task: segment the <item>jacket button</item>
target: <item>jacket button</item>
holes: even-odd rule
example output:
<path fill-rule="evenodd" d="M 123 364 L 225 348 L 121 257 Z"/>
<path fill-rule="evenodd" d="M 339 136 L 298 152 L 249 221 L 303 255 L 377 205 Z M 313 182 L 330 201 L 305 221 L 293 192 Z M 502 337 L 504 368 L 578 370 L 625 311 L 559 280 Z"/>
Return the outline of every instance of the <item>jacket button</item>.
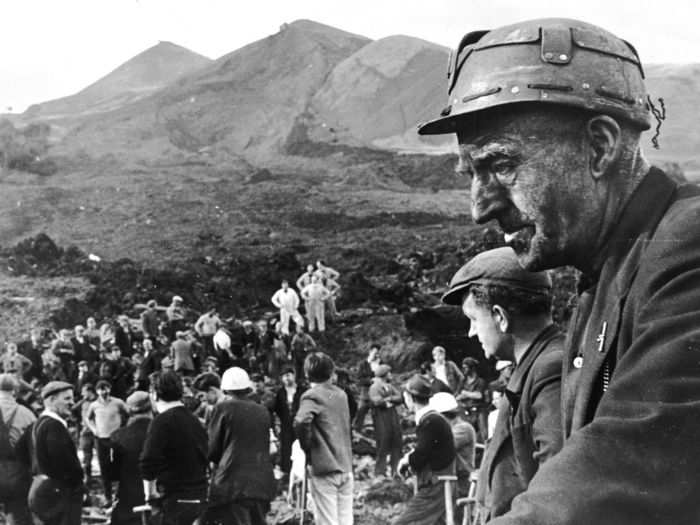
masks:
<path fill-rule="evenodd" d="M 583 363 L 583 357 L 581 356 L 577 356 L 573 361 L 573 366 L 578 369 L 579 369 L 582 367 Z"/>

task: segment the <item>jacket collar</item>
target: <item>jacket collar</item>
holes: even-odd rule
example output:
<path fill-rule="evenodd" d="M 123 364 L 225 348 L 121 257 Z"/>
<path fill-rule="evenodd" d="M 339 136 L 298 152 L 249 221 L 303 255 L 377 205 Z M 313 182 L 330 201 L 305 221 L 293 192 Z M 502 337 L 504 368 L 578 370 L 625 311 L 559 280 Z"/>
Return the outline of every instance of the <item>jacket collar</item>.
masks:
<path fill-rule="evenodd" d="M 611 262 L 616 267 L 620 259 L 628 254 L 631 247 L 642 234 L 651 232 L 655 229 L 674 196 L 677 189 L 676 183 L 661 170 L 656 167 L 652 167 L 635 190 L 625 205 L 617 223 L 612 227 L 600 249 L 596 253 L 590 274 L 582 278 L 579 291 L 583 291 L 593 285 L 597 281 L 603 267 Z"/>
<path fill-rule="evenodd" d="M 558 329 L 555 324 L 550 324 L 541 331 L 532 342 L 515 368 L 513 372 L 506 388 L 505 393 L 514 411 L 517 409 L 524 385 L 530 370 L 534 362 L 541 353 L 547 347 L 546 343 L 559 333 Z"/>

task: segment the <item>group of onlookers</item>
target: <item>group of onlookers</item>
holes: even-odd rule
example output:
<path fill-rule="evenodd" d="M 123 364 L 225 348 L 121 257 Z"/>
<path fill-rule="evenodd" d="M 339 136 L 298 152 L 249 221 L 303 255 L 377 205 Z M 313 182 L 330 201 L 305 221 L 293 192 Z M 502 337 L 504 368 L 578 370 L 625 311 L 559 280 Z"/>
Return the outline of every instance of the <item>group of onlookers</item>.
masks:
<path fill-rule="evenodd" d="M 337 271 L 318 260 L 315 265 L 309 264 L 306 271 L 295 281 L 298 292 L 289 286 L 289 281 L 283 279 L 280 289 L 272 296 L 271 301 L 274 306 L 280 310 L 280 330 L 282 334 L 289 335 L 290 331 L 289 326 L 290 320 L 294 322 L 296 326 L 304 326 L 304 319 L 298 310 L 301 304 L 300 297 L 303 302 L 309 332 L 325 332 L 327 313 L 331 320 L 337 319 L 336 299 L 340 290 L 338 280 L 340 275 Z"/>

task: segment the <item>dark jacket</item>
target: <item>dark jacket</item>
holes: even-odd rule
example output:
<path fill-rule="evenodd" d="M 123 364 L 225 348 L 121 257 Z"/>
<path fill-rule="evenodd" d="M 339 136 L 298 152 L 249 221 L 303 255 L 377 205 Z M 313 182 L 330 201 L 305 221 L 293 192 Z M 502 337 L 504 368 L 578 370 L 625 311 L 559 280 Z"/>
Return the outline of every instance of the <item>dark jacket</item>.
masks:
<path fill-rule="evenodd" d="M 32 367 L 23 374 L 24 379 L 30 381 L 34 378 L 40 378 L 42 373 L 42 368 L 43 368 L 41 355 L 42 353 L 42 349 L 41 344 L 34 345 L 30 339 L 21 342 L 18 346 L 18 352 L 28 358 L 32 363 Z"/>
<path fill-rule="evenodd" d="M 416 429 L 416 444 L 414 450 L 409 456 L 409 463 L 411 468 L 416 474 L 418 489 L 439 483 L 437 477 L 441 475 L 454 475 L 456 454 L 453 435 L 449 422 L 440 414 L 434 410 L 430 410 L 421 417 Z"/>
<path fill-rule="evenodd" d="M 136 518 L 138 522 L 138 516 L 131 511 L 133 507 L 143 504 L 145 500 L 141 473 L 139 467 L 139 458 L 143 448 L 151 418 L 146 416 L 137 416 L 131 418 L 125 426 L 112 433 L 111 438 L 113 449 L 113 472 L 118 482 L 117 505 L 112 514 L 112 521 L 114 525 L 131 522 Z"/>
<path fill-rule="evenodd" d="M 122 356 L 128 358 L 132 356 L 134 352 L 133 348 L 134 336 L 133 332 L 129 329 L 125 329 L 121 326 L 117 326 L 115 333 L 115 343 L 121 350 Z"/>
<path fill-rule="evenodd" d="M 167 496 L 174 496 L 190 499 L 205 498 L 207 482 L 206 476 L 207 464 L 207 433 L 203 426 L 191 412 L 183 406 L 177 406 L 157 415 L 151 422 L 140 458 L 139 465 L 144 480 L 156 480 L 160 491 Z"/>
<path fill-rule="evenodd" d="M 513 498 L 525 490 L 540 465 L 559 451 L 562 444 L 560 396 L 561 392 L 561 377 L 564 337 L 553 324 L 541 332 L 533 342 L 512 374 L 499 408 L 498 418 L 493 437 L 486 450 L 479 475 L 479 503 L 487 508 L 491 517 L 502 515 L 509 510 Z"/>
<path fill-rule="evenodd" d="M 216 465 L 211 482 L 209 499 L 214 505 L 244 499 L 253 499 L 270 501 L 275 498 L 276 485 L 273 474 L 273 469 L 269 454 L 269 443 L 271 423 L 269 412 L 262 406 L 250 400 L 226 400 L 216 405 L 213 411 L 209 428 L 209 461 Z"/>
<path fill-rule="evenodd" d="M 573 315 L 567 339 L 562 386 L 565 442 L 561 452 L 542 466 L 531 482 L 528 490 L 514 500 L 511 512 L 491 523 L 499 525 L 545 523 L 615 525 L 689 524 L 700 522 L 700 454 L 697 449 L 700 432 L 700 262 L 700 188 L 688 185 L 679 187 L 659 169 L 652 168 L 628 203 L 613 232 L 604 241 L 603 248 L 593 255 L 595 271 L 581 282 L 578 309 Z"/>
<path fill-rule="evenodd" d="M 33 474 L 42 473 L 53 479 L 62 483 L 68 489 L 79 489 L 82 485 L 83 471 L 78 458 L 76 446 L 67 429 L 60 421 L 43 414 L 21 437 L 16 446 L 18 455 L 21 460 L 31 466 Z M 35 446 L 31 444 L 35 435 Z"/>

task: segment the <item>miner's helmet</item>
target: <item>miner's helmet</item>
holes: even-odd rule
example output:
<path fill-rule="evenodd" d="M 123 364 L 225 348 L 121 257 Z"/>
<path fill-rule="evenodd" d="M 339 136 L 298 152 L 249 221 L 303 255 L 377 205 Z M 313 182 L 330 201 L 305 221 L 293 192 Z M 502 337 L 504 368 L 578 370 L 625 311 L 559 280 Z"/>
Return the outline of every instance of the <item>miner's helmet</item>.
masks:
<path fill-rule="evenodd" d="M 636 51 L 632 45 L 601 28 L 581 21 L 565 19 L 538 19 L 506 26 L 489 31 L 474 31 L 464 36 L 456 50 L 451 53 L 448 68 L 448 105 L 443 109 L 439 118 L 420 125 L 417 133 L 424 135 L 454 133 L 478 112 L 491 108 L 528 102 L 572 106 L 626 120 L 642 130 L 650 129 L 651 118 L 642 65 Z"/>

